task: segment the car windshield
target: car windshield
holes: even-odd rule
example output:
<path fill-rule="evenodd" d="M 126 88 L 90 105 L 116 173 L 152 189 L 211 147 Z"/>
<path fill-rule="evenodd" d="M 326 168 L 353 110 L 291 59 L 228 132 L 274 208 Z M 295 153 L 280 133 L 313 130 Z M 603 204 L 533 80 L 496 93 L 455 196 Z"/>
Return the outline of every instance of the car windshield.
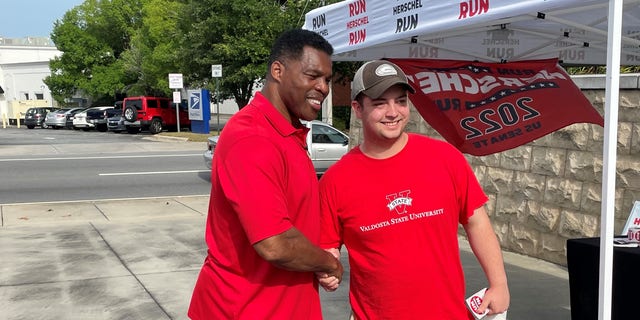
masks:
<path fill-rule="evenodd" d="M 312 143 L 337 143 L 341 144 L 345 142 L 345 137 L 340 133 L 336 130 L 326 126 L 320 125 L 312 125 Z"/>

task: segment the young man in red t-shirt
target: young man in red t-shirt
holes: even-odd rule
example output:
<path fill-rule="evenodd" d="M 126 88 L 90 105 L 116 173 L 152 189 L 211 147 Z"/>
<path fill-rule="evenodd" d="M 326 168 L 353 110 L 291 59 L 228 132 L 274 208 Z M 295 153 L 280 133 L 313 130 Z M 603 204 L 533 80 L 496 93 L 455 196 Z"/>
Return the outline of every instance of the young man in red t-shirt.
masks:
<path fill-rule="evenodd" d="M 464 276 L 460 260 L 457 233 L 460 223 L 465 228 L 471 246 L 487 277 L 489 285 L 479 312 L 489 308 L 491 314 L 504 312 L 509 304 L 509 294 L 500 247 L 483 206 L 487 199 L 464 156 L 450 144 L 424 136 L 404 132 L 410 113 L 407 92 L 415 93 L 402 70 L 391 62 L 379 60 L 366 63 L 356 72 L 352 85 L 352 109 L 362 122 L 363 141 L 327 170 L 320 182 L 322 213 L 321 246 L 338 256 L 340 247 L 344 244 L 348 251 L 350 266 L 350 301 L 355 319 L 447 319 L 456 320 L 473 318 L 466 309 Z M 332 278 L 323 278 L 320 283 L 329 291 L 337 288 L 337 281 L 331 282 Z"/>
<path fill-rule="evenodd" d="M 282 34 L 273 46 L 264 87 L 251 102 L 230 119 L 221 135 L 213 158 L 211 180 L 212 187 L 205 235 L 208 253 L 195 286 L 188 314 L 193 319 L 322 319 L 318 289 L 315 272 L 337 279 L 342 277 L 342 265 L 334 256 L 318 247 L 320 234 L 319 193 L 315 171 L 306 150 L 306 136 L 308 129 L 299 121 L 315 119 L 329 90 L 328 84 L 331 76 L 331 45 L 317 33 L 304 30 L 292 30 Z"/>

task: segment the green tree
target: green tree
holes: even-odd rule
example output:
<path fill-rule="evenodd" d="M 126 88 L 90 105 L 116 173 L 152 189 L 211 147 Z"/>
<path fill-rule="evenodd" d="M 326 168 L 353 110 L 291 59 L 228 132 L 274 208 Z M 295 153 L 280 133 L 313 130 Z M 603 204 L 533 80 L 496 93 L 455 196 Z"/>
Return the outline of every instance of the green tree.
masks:
<path fill-rule="evenodd" d="M 253 91 L 266 74 L 266 65 L 272 43 L 279 34 L 287 29 L 301 27 L 304 20 L 304 13 L 319 6 L 322 1 L 273 1 L 253 0 L 239 1 L 217 0 L 189 1 L 185 9 L 178 28 L 182 34 L 183 42 L 179 60 L 183 62 L 181 69 L 185 76 L 185 81 L 194 87 L 203 87 L 215 92 L 215 80 L 211 76 L 211 65 L 221 64 L 223 68 L 223 76 L 219 81 L 221 97 L 233 97 L 242 108 L 252 96 Z"/>
<path fill-rule="evenodd" d="M 142 6 L 142 24 L 133 34 L 129 50 L 123 54 L 123 64 L 125 72 L 129 79 L 135 80 L 127 85 L 126 91 L 128 95 L 145 95 L 168 96 L 170 92 L 168 81 L 168 74 L 179 72 L 180 65 L 178 55 L 180 48 L 180 37 L 176 28 L 180 13 L 185 5 L 176 0 L 147 0 Z"/>
<path fill-rule="evenodd" d="M 63 55 L 53 59 L 50 63 L 52 74 L 44 80 L 52 92 L 55 100 L 61 103 L 75 92 L 81 92 L 94 101 L 114 100 L 116 95 L 125 85 L 127 79 L 123 71 L 123 66 L 120 57 L 128 47 L 132 33 L 140 28 L 141 16 L 140 10 L 143 0 L 87 0 L 66 13 L 62 19 L 55 22 L 51 38 Z"/>
<path fill-rule="evenodd" d="M 80 27 L 81 21 L 78 7 L 66 12 L 63 18 L 55 23 L 54 30 L 51 37 L 53 41 L 57 44 L 57 48 L 61 51 L 73 51 L 81 53 L 77 55 L 65 55 L 64 53 L 60 56 L 55 58 L 50 61 L 50 67 L 52 75 L 45 78 L 44 82 L 49 88 L 54 99 L 59 103 L 64 103 L 65 98 L 70 97 L 78 90 L 79 86 L 78 82 L 83 74 L 83 69 L 84 59 L 80 54 L 85 55 L 83 47 L 78 44 L 81 42 L 88 42 L 89 39 L 83 39 L 84 33 Z"/>
<path fill-rule="evenodd" d="M 338 1 L 303 0 L 275 1 L 253 0 L 239 1 L 217 0 L 86 0 L 82 4 L 67 12 L 62 19 L 55 23 L 52 38 L 63 55 L 51 61 L 52 75 L 45 80 L 56 100 L 60 102 L 78 92 L 95 102 L 112 101 L 122 95 L 166 95 L 170 93 L 167 74 L 175 72 L 184 74 L 186 87 L 202 87 L 214 92 L 215 84 L 211 76 L 211 64 L 223 64 L 223 77 L 220 82 L 220 97 L 234 97 L 239 106 L 244 106 L 251 97 L 253 92 L 266 73 L 266 65 L 271 45 L 276 37 L 284 30 L 301 27 L 304 21 L 304 13 L 322 5 Z M 353 68 L 345 68 L 345 75 Z"/>

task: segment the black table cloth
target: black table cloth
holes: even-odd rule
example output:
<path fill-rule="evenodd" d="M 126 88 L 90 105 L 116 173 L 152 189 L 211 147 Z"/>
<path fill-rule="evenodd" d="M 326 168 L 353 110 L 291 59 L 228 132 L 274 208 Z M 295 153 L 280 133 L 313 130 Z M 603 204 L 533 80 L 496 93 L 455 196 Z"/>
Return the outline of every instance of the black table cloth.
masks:
<path fill-rule="evenodd" d="M 579 239 L 568 239 L 567 244 L 567 262 L 570 288 L 571 320 L 598 320 L 599 286 L 600 238 L 581 238 Z M 611 315 L 613 320 L 622 319 L 640 319 L 640 247 L 614 247 L 613 260 L 612 301 Z"/>

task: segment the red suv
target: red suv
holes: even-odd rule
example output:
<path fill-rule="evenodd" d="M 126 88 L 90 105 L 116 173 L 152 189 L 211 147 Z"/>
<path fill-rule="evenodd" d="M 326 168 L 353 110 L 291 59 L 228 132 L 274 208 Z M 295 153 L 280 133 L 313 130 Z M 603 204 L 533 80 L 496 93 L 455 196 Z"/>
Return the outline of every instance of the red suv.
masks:
<path fill-rule="evenodd" d="M 128 97 L 123 100 L 122 115 L 127 132 L 132 133 L 137 133 L 143 130 L 147 130 L 153 134 L 159 133 L 165 129 L 177 130 L 176 111 L 175 106 L 169 98 L 145 96 Z M 181 106 L 179 113 L 179 124 L 181 128 L 190 128 L 190 121 L 188 117 L 188 111 Z"/>

